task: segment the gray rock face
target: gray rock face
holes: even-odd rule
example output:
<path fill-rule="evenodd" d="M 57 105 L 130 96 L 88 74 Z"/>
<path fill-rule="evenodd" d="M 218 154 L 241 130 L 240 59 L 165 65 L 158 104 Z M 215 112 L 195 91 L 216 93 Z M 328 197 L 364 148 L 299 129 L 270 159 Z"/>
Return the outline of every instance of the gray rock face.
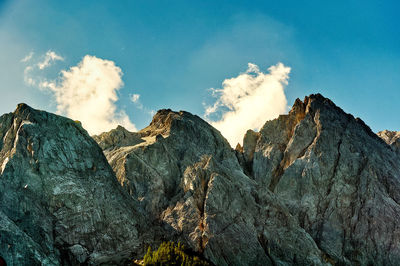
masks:
<path fill-rule="evenodd" d="M 323 257 L 314 240 L 299 226 L 297 221 L 291 216 L 287 207 L 280 203 L 273 193 L 266 189 L 258 193 L 258 184 L 245 175 L 235 153 L 220 133 L 200 118 L 185 112 L 173 112 L 169 110 L 161 110 L 154 117 L 150 125 L 133 136 L 128 134 L 122 128 L 94 137 L 102 147 L 122 186 L 139 202 L 141 211 L 154 224 L 159 224 L 158 234 L 153 234 L 152 239 L 169 239 L 184 242 L 196 251 L 202 253 L 216 265 L 282 265 L 288 264 L 319 265 L 324 264 Z M 110 143 L 109 136 L 113 139 L 113 145 L 109 146 L 105 143 Z M 138 135 L 142 141 L 138 141 Z"/>
<path fill-rule="evenodd" d="M 11 265 L 101 265 L 123 265 L 127 258 L 140 258 L 148 245 L 156 246 L 164 240 L 181 241 L 217 265 L 400 265 L 400 172 L 399 133 L 386 131 L 375 134 L 359 119 L 347 114 L 321 95 L 311 95 L 303 101 L 297 100 L 289 114 L 267 122 L 259 132 L 249 130 L 244 137 L 243 145 L 233 150 L 219 132 L 197 116 L 181 111 L 159 110 L 149 126 L 138 132 L 130 132 L 121 127 L 91 138 L 80 124 L 68 119 L 20 105 L 15 112 L 0 116 L 0 255 Z"/>
<path fill-rule="evenodd" d="M 135 213 L 134 202 L 120 187 L 100 148 L 79 124 L 69 119 L 33 109 L 21 103 L 14 113 L 7 114 L 0 117 L 0 163 L 1 167 L 0 184 L 0 254 L 9 265 L 42 265 L 97 264 L 101 261 L 107 261 L 108 256 L 134 250 L 139 247 L 137 224 L 140 220 Z"/>
<path fill-rule="evenodd" d="M 251 176 L 259 185 L 261 191 L 268 190 L 274 193 L 280 201 L 286 205 L 290 213 L 313 239 L 329 261 L 347 265 L 399 265 L 400 258 L 400 158 L 390 147 L 377 136 L 359 119 L 345 113 L 328 99 L 318 95 L 311 95 L 302 102 L 298 99 L 289 114 L 267 122 L 260 131 L 255 145 L 251 137 L 245 137 L 243 150 L 254 156 L 244 155 L 247 165 L 251 165 Z"/>

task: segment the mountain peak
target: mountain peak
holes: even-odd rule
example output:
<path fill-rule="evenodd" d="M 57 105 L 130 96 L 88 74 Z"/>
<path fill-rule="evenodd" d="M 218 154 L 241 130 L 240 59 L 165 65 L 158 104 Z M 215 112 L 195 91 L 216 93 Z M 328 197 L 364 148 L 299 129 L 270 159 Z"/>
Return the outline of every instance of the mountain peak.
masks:
<path fill-rule="evenodd" d="M 25 104 L 19 104 L 14 112 L 0 117 L 0 163 L 1 167 L 0 178 L 0 220 L 2 236 L 0 240 L 0 254 L 10 265 L 61 265 L 65 257 L 74 258 L 69 262 L 75 265 L 90 261 L 95 265 L 98 258 L 111 253 L 120 251 L 138 244 L 134 225 L 139 216 L 134 214 L 133 203 L 119 185 L 112 170 L 98 145 L 77 123 L 67 118 L 34 109 Z M 108 234 L 119 235 L 125 239 L 119 243 L 112 243 L 103 236 Z"/>
<path fill-rule="evenodd" d="M 205 121 L 196 115 L 191 114 L 190 112 L 182 111 L 177 112 L 170 109 L 161 109 L 154 115 L 151 124 L 138 132 L 143 136 L 147 137 L 152 136 L 161 135 L 165 137 L 169 136 L 171 133 L 188 135 L 196 134 L 195 131 L 201 132 L 203 128 L 204 129 L 213 131 L 217 131 Z"/>
<path fill-rule="evenodd" d="M 30 106 L 25 103 L 19 103 L 17 106 L 16 111 L 18 110 L 31 109 L 32 109 Z"/>
<path fill-rule="evenodd" d="M 19 103 L 17 106 L 17 107 L 13 113 L 14 115 L 22 117 L 23 116 L 25 116 L 30 113 L 37 111 L 38 110 L 36 110 L 25 103 Z"/>
<path fill-rule="evenodd" d="M 343 109 L 336 105 L 333 101 L 319 93 L 317 93 L 305 97 L 302 102 L 298 97 L 295 101 L 292 108 L 289 112 L 289 117 L 292 117 L 293 122 L 292 123 L 293 128 L 300 121 L 309 113 L 313 117 L 317 112 L 319 117 L 324 117 L 325 121 L 320 122 L 328 122 L 331 120 L 342 118 L 346 120 L 353 121 L 357 123 L 369 136 L 377 140 L 382 141 L 360 117 L 355 118 L 352 114 L 346 113 Z"/>

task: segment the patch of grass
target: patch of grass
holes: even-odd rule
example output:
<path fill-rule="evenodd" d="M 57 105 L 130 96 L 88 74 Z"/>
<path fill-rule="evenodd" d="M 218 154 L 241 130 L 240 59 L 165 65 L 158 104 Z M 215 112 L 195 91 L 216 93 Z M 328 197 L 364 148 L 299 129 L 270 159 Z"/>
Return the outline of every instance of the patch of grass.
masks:
<path fill-rule="evenodd" d="M 133 263 L 144 265 L 173 265 L 190 266 L 194 265 L 198 266 L 207 265 L 207 266 L 211 265 L 210 263 L 196 255 L 192 252 L 190 250 L 186 249 L 184 245 L 180 243 L 176 244 L 172 242 L 163 242 L 157 250 L 152 251 L 151 247 L 149 247 L 147 252 L 142 261 L 136 261 Z"/>

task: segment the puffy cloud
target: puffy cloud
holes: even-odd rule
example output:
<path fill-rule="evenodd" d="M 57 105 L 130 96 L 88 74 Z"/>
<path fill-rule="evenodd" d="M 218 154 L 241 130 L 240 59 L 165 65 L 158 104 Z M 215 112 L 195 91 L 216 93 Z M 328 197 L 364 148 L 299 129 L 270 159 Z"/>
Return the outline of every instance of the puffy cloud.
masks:
<path fill-rule="evenodd" d="M 115 103 L 118 99 L 117 91 L 123 86 L 122 75 L 122 71 L 113 61 L 101 59 L 94 56 L 86 55 L 78 65 L 72 67 L 68 70 L 62 70 L 60 80 L 56 81 L 44 81 L 40 82 L 39 87 L 48 89 L 54 94 L 57 105 L 58 113 L 65 115 L 73 119 L 80 120 L 87 131 L 91 134 L 98 134 L 116 127 L 117 125 L 121 125 L 132 131 L 136 131 L 136 128 L 124 111 L 117 111 Z"/>
<path fill-rule="evenodd" d="M 287 100 L 284 92 L 284 88 L 288 83 L 290 68 L 285 66 L 281 63 L 268 68 L 269 73 L 263 73 L 257 65 L 249 63 L 247 71 L 237 76 L 223 81 L 222 89 L 212 89 L 213 96 L 218 98 L 213 105 L 206 107 L 205 113 L 205 117 L 208 118 L 213 114 L 221 113 L 221 119 L 209 122 L 224 135 L 233 147 L 238 143 L 242 143 L 243 138 L 245 133 L 248 129 L 259 130 L 266 121 L 275 118 L 279 115 L 287 111 Z"/>
<path fill-rule="evenodd" d="M 43 61 L 39 62 L 37 65 L 40 70 L 42 70 L 50 66 L 53 62 L 58 61 L 62 61 L 65 59 L 59 55 L 57 55 L 54 51 L 48 50 L 45 55 Z"/>

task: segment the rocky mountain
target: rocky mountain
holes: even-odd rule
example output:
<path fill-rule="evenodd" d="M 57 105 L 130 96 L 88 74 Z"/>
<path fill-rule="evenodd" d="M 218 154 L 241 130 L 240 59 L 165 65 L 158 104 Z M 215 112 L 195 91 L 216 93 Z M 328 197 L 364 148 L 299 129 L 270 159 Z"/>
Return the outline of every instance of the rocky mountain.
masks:
<path fill-rule="evenodd" d="M 266 123 L 259 133 L 248 131 L 244 139 L 243 152 L 243 161 L 251 176 L 259 185 L 262 191 L 267 189 L 275 194 L 288 209 L 297 222 L 313 239 L 320 250 L 324 252 L 329 261 L 347 265 L 395 265 L 400 263 L 400 158 L 390 147 L 376 135 L 359 119 L 345 113 L 332 102 L 320 95 L 311 95 L 302 102 L 297 100 L 289 114 L 281 116 L 277 119 Z"/>
<path fill-rule="evenodd" d="M 165 240 L 181 241 L 216 265 L 398 265 L 400 260 L 400 156 L 397 149 L 398 133 L 386 131 L 375 134 L 359 119 L 347 114 L 328 99 L 318 94 L 296 101 L 289 114 L 267 122 L 259 132 L 249 130 L 244 137 L 243 147 L 239 145 L 234 151 L 221 134 L 201 118 L 186 112 L 158 111 L 149 126 L 137 132 L 130 132 L 121 127 L 91 138 L 78 122 L 20 105 L 14 113 L 3 115 L 0 119 L 0 208 L 0 255 L 11 265 L 100 265 L 123 265 L 125 259 L 142 257 L 148 246 L 155 247 Z"/>
<path fill-rule="evenodd" d="M 9 265 L 50 265 L 90 263 L 95 264 L 119 256 L 124 257 L 140 245 L 138 241 L 138 227 L 139 219 L 130 196 L 123 192 L 101 150 L 96 143 L 78 123 L 66 118 L 33 109 L 24 104 L 20 104 L 14 113 L 6 114 L 0 117 L 0 163 L 1 167 L 0 186 L 0 254 Z"/>
<path fill-rule="evenodd" d="M 258 185 L 254 179 L 244 174 L 234 151 L 220 133 L 200 118 L 186 112 L 174 112 L 170 110 L 161 110 L 154 117 L 150 125 L 137 133 L 130 133 L 120 127 L 95 138 L 103 149 L 121 184 L 140 204 L 141 212 L 145 214 L 149 221 L 160 224 L 162 235 L 155 236 L 156 240 L 164 238 L 184 242 L 196 251 L 203 254 L 216 265 L 272 265 L 276 263 L 302 264 L 306 265 L 323 264 L 323 255 L 312 238 L 300 227 L 295 219 L 291 216 L 287 207 L 280 203 L 273 193 L 266 189 L 258 193 Z"/>

